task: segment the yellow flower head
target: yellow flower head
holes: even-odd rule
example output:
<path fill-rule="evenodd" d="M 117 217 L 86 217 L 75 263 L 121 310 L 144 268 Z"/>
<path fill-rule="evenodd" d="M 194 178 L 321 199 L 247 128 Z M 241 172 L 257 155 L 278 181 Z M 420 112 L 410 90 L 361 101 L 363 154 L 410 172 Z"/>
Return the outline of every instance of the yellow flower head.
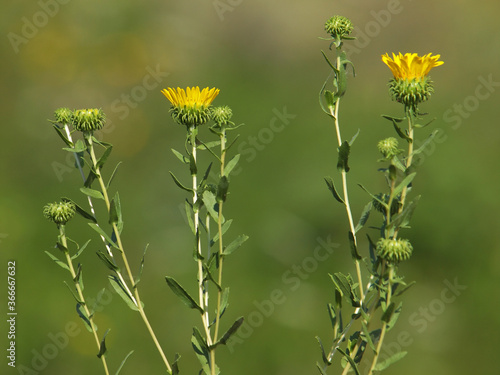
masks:
<path fill-rule="evenodd" d="M 210 114 L 209 107 L 217 95 L 219 94 L 220 90 L 215 88 L 210 89 L 207 87 L 202 90 L 198 87 L 187 87 L 185 90 L 178 87 L 176 90 L 172 88 L 168 88 L 161 91 L 172 104 L 171 113 L 174 120 L 179 123 L 188 126 L 195 126 L 202 125 L 210 119 Z"/>
<path fill-rule="evenodd" d="M 392 60 L 387 53 L 382 56 L 382 60 L 391 70 L 395 79 L 416 79 L 418 80 L 426 77 L 432 68 L 442 65 L 444 61 L 438 61 L 441 55 L 436 55 L 434 56 L 430 53 L 421 57 L 414 53 L 407 53 L 403 56 L 400 52 L 398 55 L 393 54 Z"/>

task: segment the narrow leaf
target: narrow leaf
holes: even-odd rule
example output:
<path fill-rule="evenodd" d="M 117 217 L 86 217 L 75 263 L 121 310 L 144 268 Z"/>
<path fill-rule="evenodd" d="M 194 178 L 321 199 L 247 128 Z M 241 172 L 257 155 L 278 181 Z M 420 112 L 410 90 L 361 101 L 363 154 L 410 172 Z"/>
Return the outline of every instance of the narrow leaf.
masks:
<path fill-rule="evenodd" d="M 146 253 L 147 250 L 149 246 L 149 244 L 148 243 L 145 247 L 141 261 L 139 271 L 139 273 L 136 279 L 134 286 L 135 287 L 138 285 L 141 279 L 143 270 Z"/>
<path fill-rule="evenodd" d="M 194 191 L 190 188 L 185 187 L 177 178 L 172 172 L 169 172 L 173 179 L 176 185 L 182 189 L 191 193 Z"/>
<path fill-rule="evenodd" d="M 109 146 L 108 146 L 101 157 L 97 162 L 97 168 L 99 168 L 103 166 L 107 160 L 112 151 L 113 146 L 111 145 Z"/>
<path fill-rule="evenodd" d="M 393 196 L 396 196 L 400 194 L 402 190 L 410 184 L 414 178 L 416 174 L 416 172 L 413 172 L 404 178 L 402 182 L 394 189 Z"/>
<path fill-rule="evenodd" d="M 344 204 L 344 202 L 343 200 L 337 192 L 332 178 L 330 177 L 325 177 L 324 179 L 329 189 L 332 193 L 335 199 L 339 202 L 343 204 Z"/>
<path fill-rule="evenodd" d="M 219 181 L 217 188 L 217 202 L 225 202 L 226 200 L 229 184 L 228 178 L 226 176 L 222 176 Z"/>
<path fill-rule="evenodd" d="M 109 223 L 111 224 L 116 223 L 117 227 L 120 234 L 123 228 L 123 221 L 121 204 L 118 191 L 117 193 L 116 191 L 115 195 L 110 204 L 109 219 Z"/>
<path fill-rule="evenodd" d="M 347 359 L 350 364 L 356 375 L 360 375 L 360 373 L 354 360 L 341 349 L 339 348 L 337 348 L 337 352 L 338 351 Z"/>
<path fill-rule="evenodd" d="M 382 362 L 377 364 L 374 369 L 376 371 L 382 371 L 389 367 L 391 365 L 405 357 L 407 353 L 406 351 L 400 351 Z"/>
<path fill-rule="evenodd" d="M 237 319 L 233 324 L 224 334 L 218 342 L 224 345 L 225 345 L 230 338 L 238 329 L 243 323 L 245 318 L 241 317 Z"/>
<path fill-rule="evenodd" d="M 70 270 L 67 264 L 58 259 L 58 258 L 50 253 L 51 252 L 46 251 L 45 252 L 56 264 L 65 269 L 69 271 Z"/>
<path fill-rule="evenodd" d="M 129 352 L 121 363 L 115 374 L 115 375 L 119 375 L 120 372 L 128 358 L 131 356 L 134 351 L 133 350 Z"/>
<path fill-rule="evenodd" d="M 360 229 L 364 228 L 363 227 L 366 223 L 370 215 L 372 207 L 373 207 L 373 203 L 371 200 L 369 203 L 365 205 L 358 223 L 355 229 L 355 233 L 357 233 Z"/>
<path fill-rule="evenodd" d="M 324 364 L 329 366 L 331 363 L 328 359 L 324 349 L 324 347 L 321 340 L 319 336 L 316 336 L 316 338 L 319 344 L 321 352 L 322 358 Z"/>
<path fill-rule="evenodd" d="M 64 197 L 62 199 L 63 202 L 69 202 L 73 203 L 78 214 L 87 219 L 90 220 L 95 223 L 97 222 L 96 218 L 91 214 L 87 212 L 76 203 L 72 200 L 68 198 Z"/>
<path fill-rule="evenodd" d="M 328 308 L 328 312 L 332 327 L 334 330 L 338 327 L 336 327 L 337 323 L 337 318 L 334 307 L 331 303 L 328 303 L 327 308 Z"/>
<path fill-rule="evenodd" d="M 74 260 L 79 257 L 88 245 L 89 244 L 91 240 L 89 239 L 84 245 L 80 247 L 78 251 L 70 258 L 73 260 Z"/>
<path fill-rule="evenodd" d="M 225 221 L 221 228 L 222 235 L 224 235 L 227 231 L 231 225 L 233 220 L 232 219 L 228 219 L 230 220 Z M 218 241 L 219 237 L 219 234 L 218 231 L 212 239 L 210 245 L 212 246 Z"/>
<path fill-rule="evenodd" d="M 101 192 L 100 192 L 96 190 L 84 187 L 83 187 L 79 189 L 81 190 L 80 191 L 86 195 L 87 195 L 93 198 L 100 199 L 104 199 L 104 197 Z"/>
<path fill-rule="evenodd" d="M 101 358 L 106 352 L 107 351 L 105 341 L 107 335 L 110 330 L 109 328 L 104 334 L 100 344 L 99 352 L 97 355 L 98 358 Z"/>
<path fill-rule="evenodd" d="M 110 189 L 109 188 L 116 174 L 118 169 L 122 162 L 120 162 L 122 161 L 118 162 L 114 169 L 108 182 L 106 186 L 106 189 Z"/>
<path fill-rule="evenodd" d="M 428 137 L 422 144 L 419 148 L 413 151 L 411 155 L 413 156 L 421 153 L 434 138 L 438 133 L 440 131 L 436 130 L 432 132 Z"/>
<path fill-rule="evenodd" d="M 215 195 L 211 191 L 207 190 L 206 189 L 203 193 L 202 200 L 206 207 L 208 212 L 212 218 L 215 222 L 218 222 L 218 214 L 219 216 L 218 210 L 216 210 L 217 203 Z"/>
<path fill-rule="evenodd" d="M 193 234 L 196 234 L 192 214 L 193 216 L 192 206 L 186 198 L 185 203 L 185 208 L 186 216 L 188 223 L 189 227 L 190 227 Z"/>
<path fill-rule="evenodd" d="M 351 147 L 358 136 L 360 132 L 360 131 L 359 127 L 357 131 L 355 134 L 348 143 L 349 143 L 349 144 Z"/>
<path fill-rule="evenodd" d="M 393 328 L 399 317 L 402 310 L 402 302 L 400 302 L 400 304 L 398 306 L 394 311 L 387 325 L 387 330 L 389 330 Z"/>
<path fill-rule="evenodd" d="M 120 270 L 120 268 L 116 265 L 114 261 L 107 256 L 108 255 L 103 252 L 99 251 L 96 254 L 106 266 L 109 269 L 114 272 L 119 272 Z"/>
<path fill-rule="evenodd" d="M 400 138 L 407 140 L 410 143 L 414 141 L 406 134 L 403 131 L 397 124 L 394 120 L 393 122 L 393 126 Z"/>
<path fill-rule="evenodd" d="M 316 365 L 321 375 L 327 375 L 327 374 L 323 369 L 317 361 L 316 364 Z"/>
<path fill-rule="evenodd" d="M 183 163 L 185 164 L 189 164 L 189 158 L 188 158 L 181 153 L 174 149 L 171 149 L 171 150 L 176 157 Z"/>
<path fill-rule="evenodd" d="M 357 247 L 355 241 L 354 235 L 353 233 L 349 231 L 348 234 L 350 247 L 351 251 L 351 255 L 353 258 L 354 259 L 358 260 L 362 259 L 357 250 Z"/>
<path fill-rule="evenodd" d="M 237 154 L 228 162 L 224 169 L 224 174 L 227 176 L 229 176 L 231 172 L 236 166 L 240 158 L 240 154 Z"/>
<path fill-rule="evenodd" d="M 75 300 L 78 304 L 83 304 L 84 302 L 80 300 L 79 296 L 77 296 L 75 292 L 75 288 L 70 287 L 66 281 L 62 282 L 64 283 L 72 295 Z"/>
<path fill-rule="evenodd" d="M 389 322 L 391 319 L 395 309 L 395 305 L 394 302 L 391 302 L 387 308 L 385 310 L 382 315 L 381 320 L 385 322 L 385 323 L 389 323 Z"/>
<path fill-rule="evenodd" d="M 337 168 L 346 172 L 349 172 L 350 169 L 348 165 L 348 160 L 350 152 L 350 146 L 348 142 L 344 141 L 340 147 L 338 149 L 338 157 Z"/>
<path fill-rule="evenodd" d="M 114 275 L 109 275 L 108 277 L 112 286 L 117 293 L 125 302 L 129 308 L 130 308 L 135 311 L 138 311 L 138 307 L 136 305 L 134 301 L 128 293 L 126 289 L 122 283 L 119 278 Z"/>
<path fill-rule="evenodd" d="M 245 235 L 239 235 L 236 239 L 231 242 L 228 246 L 224 248 L 223 253 L 223 255 L 228 255 L 230 254 L 240 247 L 249 237 Z"/>
<path fill-rule="evenodd" d="M 58 125 L 54 124 L 53 123 L 53 128 L 54 128 L 56 132 L 59 136 L 70 148 L 74 147 L 74 145 L 66 136 L 59 127 Z"/>
<path fill-rule="evenodd" d="M 89 226 L 93 229 L 100 235 L 105 238 L 108 243 L 115 248 L 119 250 L 120 250 L 118 246 L 105 231 L 101 229 L 99 225 L 93 223 L 89 223 Z"/>
<path fill-rule="evenodd" d="M 167 283 L 170 288 L 181 300 L 184 304 L 190 308 L 195 309 L 196 309 L 202 313 L 204 312 L 202 308 L 199 305 L 189 294 L 176 280 L 171 277 L 166 276 L 165 278 Z"/>
<path fill-rule="evenodd" d="M 81 303 L 77 303 L 76 308 L 76 310 L 81 319 L 83 320 L 86 327 L 89 332 L 93 332 L 92 326 L 90 321 L 85 312 Z M 97 330 L 97 328 L 94 324 L 94 329 Z"/>

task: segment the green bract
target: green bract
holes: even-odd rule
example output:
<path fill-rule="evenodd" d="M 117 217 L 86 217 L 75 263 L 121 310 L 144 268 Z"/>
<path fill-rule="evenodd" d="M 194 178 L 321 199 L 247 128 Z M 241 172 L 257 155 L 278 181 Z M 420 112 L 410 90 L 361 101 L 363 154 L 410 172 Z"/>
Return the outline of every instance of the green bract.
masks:
<path fill-rule="evenodd" d="M 433 87 L 433 83 L 431 79 L 427 77 L 425 77 L 418 79 L 392 79 L 389 83 L 389 89 L 391 97 L 394 101 L 402 103 L 408 108 L 412 109 L 416 113 L 419 104 L 429 99 L 431 95 L 434 91 Z"/>
<path fill-rule="evenodd" d="M 104 125 L 105 121 L 105 113 L 100 109 L 93 109 L 80 109 L 74 111 L 72 120 L 74 128 L 79 131 L 86 132 L 90 132 L 102 129 Z"/>
<path fill-rule="evenodd" d="M 73 115 L 73 111 L 68 108 L 58 108 L 54 113 L 55 121 L 61 124 L 67 124 L 71 122 Z"/>
<path fill-rule="evenodd" d="M 334 39 L 341 39 L 346 37 L 352 32 L 353 28 L 352 22 L 347 18 L 343 16 L 336 15 L 330 18 L 325 24 L 325 28 L 326 32 L 330 34 Z"/>
<path fill-rule="evenodd" d="M 60 202 L 58 203 L 50 203 L 45 206 L 43 210 L 43 213 L 46 218 L 52 221 L 58 225 L 64 225 L 74 216 L 75 212 L 75 205 L 71 202 Z"/>
<path fill-rule="evenodd" d="M 380 238 L 376 245 L 377 255 L 388 262 L 394 264 L 409 259 L 412 253 L 413 249 L 411 243 L 406 239 L 394 239 Z"/>

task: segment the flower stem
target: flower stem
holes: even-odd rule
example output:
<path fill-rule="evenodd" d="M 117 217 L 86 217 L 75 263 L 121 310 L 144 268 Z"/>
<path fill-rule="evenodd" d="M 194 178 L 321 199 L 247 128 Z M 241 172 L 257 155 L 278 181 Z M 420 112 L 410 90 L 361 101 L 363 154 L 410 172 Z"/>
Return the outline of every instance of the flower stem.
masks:
<path fill-rule="evenodd" d="M 127 276 L 132 284 L 133 294 L 131 292 L 128 286 L 124 281 L 120 274 L 119 275 L 122 282 L 127 291 L 128 296 L 131 298 L 137 308 L 160 355 L 170 375 L 172 373 L 172 369 L 155 334 L 147 317 L 142 304 L 137 286 L 134 281 L 134 278 L 122 243 L 120 231 L 116 223 L 112 223 L 112 227 L 120 254 L 121 254 L 123 263 L 125 267 Z M 94 171 L 100 187 L 106 206 L 108 214 L 110 213 L 110 201 L 106 186 L 102 177 L 100 171 L 95 154 L 92 137 L 93 136 L 89 133 L 84 134 L 88 147 L 92 165 Z"/>
<path fill-rule="evenodd" d="M 70 256 L 67 247 L 67 242 L 64 225 L 59 225 L 60 237 L 61 244 L 63 245 L 64 250 L 63 250 L 66 260 L 70 272 L 78 295 L 79 303 L 83 308 L 88 319 L 90 328 L 93 334 L 97 346 L 99 351 L 101 347 L 99 338 L 95 327 L 96 327 L 93 320 L 93 316 L 89 310 L 83 294 L 82 288 L 81 287 Z M 106 375 L 109 375 L 109 372 L 105 356 L 104 354 L 100 356 L 104 369 Z"/>

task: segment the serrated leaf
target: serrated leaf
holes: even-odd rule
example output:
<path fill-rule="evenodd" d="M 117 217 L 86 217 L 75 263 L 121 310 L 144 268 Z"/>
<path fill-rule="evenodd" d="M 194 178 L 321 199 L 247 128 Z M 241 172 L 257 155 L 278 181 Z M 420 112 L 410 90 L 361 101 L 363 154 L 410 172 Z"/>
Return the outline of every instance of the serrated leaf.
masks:
<path fill-rule="evenodd" d="M 240 154 L 237 154 L 228 162 L 224 169 L 224 174 L 227 176 L 229 176 L 231 172 L 236 166 L 240 158 Z"/>
<path fill-rule="evenodd" d="M 338 157 L 337 168 L 342 171 L 349 172 L 350 169 L 348 165 L 348 160 L 350 152 L 350 146 L 348 142 L 344 141 L 340 147 L 338 149 Z"/>
<path fill-rule="evenodd" d="M 65 269 L 69 271 L 70 271 L 69 266 L 65 263 L 60 260 L 55 256 L 50 253 L 51 252 L 46 251 L 45 252 L 56 264 Z"/>
<path fill-rule="evenodd" d="M 389 367 L 391 365 L 405 357 L 407 353 L 406 351 L 400 351 L 382 362 L 377 364 L 374 368 L 374 371 L 382 371 Z"/>
<path fill-rule="evenodd" d="M 105 341 L 107 335 L 110 330 L 109 328 L 104 334 L 100 344 L 99 351 L 97 355 L 98 358 L 101 358 L 106 352 L 107 351 Z"/>
<path fill-rule="evenodd" d="M 233 324 L 224 334 L 218 342 L 219 343 L 225 345 L 230 338 L 238 329 L 243 323 L 244 322 L 244 318 L 240 316 Z"/>
<path fill-rule="evenodd" d="M 108 255 L 103 252 L 99 251 L 96 253 L 99 258 L 105 264 L 107 268 L 114 272 L 119 272 L 120 270 L 120 268 L 116 265 L 114 261 L 107 256 Z"/>
<path fill-rule="evenodd" d="M 362 259 L 357 250 L 357 246 L 356 246 L 354 234 L 350 231 L 348 233 L 351 255 L 353 258 L 354 259 L 358 260 Z"/>
<path fill-rule="evenodd" d="M 120 162 L 122 161 L 118 162 L 114 169 L 108 182 L 106 185 L 106 189 L 110 189 L 109 188 L 116 174 L 118 169 L 122 162 Z"/>
<path fill-rule="evenodd" d="M 121 363 L 115 374 L 115 375 L 119 375 L 119 374 L 125 363 L 130 356 L 134 352 L 133 350 L 129 352 Z M 174 372 L 173 374 L 175 374 Z"/>
<path fill-rule="evenodd" d="M 98 224 L 92 223 L 87 224 L 93 229 L 107 241 L 110 245 L 119 250 L 121 249 L 118 246 L 104 230 L 102 230 Z"/>
<path fill-rule="evenodd" d="M 328 187 L 328 188 L 332 193 L 335 199 L 339 202 L 343 204 L 344 204 L 344 201 L 340 196 L 336 190 L 333 180 L 331 177 L 325 177 L 324 179 Z"/>
<path fill-rule="evenodd" d="M 358 223 L 355 229 L 355 233 L 357 233 L 360 229 L 364 228 L 363 227 L 366 223 L 370 215 L 372 207 L 373 207 L 373 203 L 371 200 L 369 203 L 365 205 Z"/>
<path fill-rule="evenodd" d="M 184 304 L 190 308 L 195 309 L 202 313 L 204 312 L 202 308 L 199 305 L 189 294 L 176 280 L 171 277 L 166 276 L 165 278 L 167 283 L 170 288 L 174 293 L 174 294 L 178 296 Z"/>
<path fill-rule="evenodd" d="M 81 303 L 77 303 L 76 308 L 76 310 L 78 314 L 83 321 L 85 326 L 89 332 L 93 332 L 92 326 L 88 316 L 87 316 L 85 310 L 84 312 L 83 306 Z M 94 325 L 94 330 L 97 330 L 97 326 Z"/>
<path fill-rule="evenodd" d="M 172 172 L 169 172 L 173 179 L 176 185 L 182 189 L 191 193 L 193 192 L 193 189 L 185 187 L 177 178 Z"/>
<path fill-rule="evenodd" d="M 239 235 L 236 239 L 232 241 L 229 245 L 225 247 L 223 251 L 223 255 L 228 255 L 230 254 L 240 247 L 249 237 L 245 235 Z"/>
<path fill-rule="evenodd" d="M 100 199 L 104 199 L 104 197 L 101 192 L 96 190 L 84 187 L 83 187 L 79 189 L 82 193 L 93 198 Z"/>
<path fill-rule="evenodd" d="M 125 287 L 118 277 L 114 275 L 109 275 L 108 278 L 113 288 L 117 293 L 132 310 L 137 311 L 138 311 L 138 307 L 136 305 L 134 301 L 128 293 Z"/>

